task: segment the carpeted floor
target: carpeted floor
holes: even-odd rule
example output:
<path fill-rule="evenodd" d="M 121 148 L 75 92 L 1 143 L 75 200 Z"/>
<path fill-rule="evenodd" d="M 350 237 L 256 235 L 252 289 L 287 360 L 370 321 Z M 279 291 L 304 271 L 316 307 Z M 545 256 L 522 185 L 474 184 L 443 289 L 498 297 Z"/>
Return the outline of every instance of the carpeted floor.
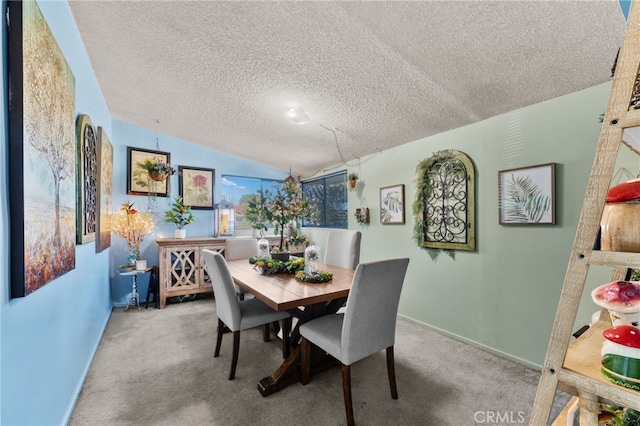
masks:
<path fill-rule="evenodd" d="M 308 386 L 295 384 L 269 397 L 262 397 L 257 390 L 258 380 L 271 374 L 282 362 L 281 344 L 278 338 L 264 344 L 260 328 L 242 332 L 239 361 L 235 381 L 227 380 L 232 342 L 230 334 L 224 337 L 220 358 L 214 358 L 216 314 L 214 300 L 208 299 L 168 305 L 165 309 L 114 310 L 87 377 L 69 424 L 73 426 L 90 425 L 278 425 L 345 425 L 340 368 L 336 368 L 316 375 Z M 384 351 L 352 365 L 352 383 L 356 424 L 365 425 L 478 425 L 527 424 L 535 394 L 539 372 L 444 336 L 413 323 L 398 319 L 395 352 L 399 400 L 390 399 Z"/>

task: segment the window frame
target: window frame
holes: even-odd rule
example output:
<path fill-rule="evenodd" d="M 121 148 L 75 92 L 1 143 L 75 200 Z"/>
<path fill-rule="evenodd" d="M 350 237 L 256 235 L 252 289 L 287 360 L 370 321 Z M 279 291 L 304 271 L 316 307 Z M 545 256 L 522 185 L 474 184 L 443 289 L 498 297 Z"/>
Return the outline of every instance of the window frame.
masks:
<path fill-rule="evenodd" d="M 332 211 L 342 212 L 344 223 L 327 223 L 325 219 L 329 216 L 327 213 L 327 206 L 332 203 L 322 202 L 323 207 L 320 215 L 323 219 L 324 223 L 320 224 L 309 224 L 306 219 L 303 219 L 301 225 L 307 228 L 329 228 L 348 229 L 348 203 L 347 170 L 342 170 L 325 175 L 301 181 L 301 185 L 303 197 L 307 197 L 309 192 L 304 190 L 311 184 L 316 184 L 320 181 L 322 182 L 323 192 L 323 201 L 327 200 L 327 187 L 337 183 L 330 183 L 327 185 L 326 180 L 332 178 L 342 178 L 339 183 L 343 191 L 343 202 L 345 206 L 345 210 L 339 210 L 335 209 Z"/>

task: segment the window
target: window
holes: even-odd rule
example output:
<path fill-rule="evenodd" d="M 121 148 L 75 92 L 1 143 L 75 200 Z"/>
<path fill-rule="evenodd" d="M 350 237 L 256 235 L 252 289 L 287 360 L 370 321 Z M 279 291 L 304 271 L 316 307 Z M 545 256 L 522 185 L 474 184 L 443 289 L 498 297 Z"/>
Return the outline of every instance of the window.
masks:
<path fill-rule="evenodd" d="M 347 190 L 346 179 L 347 175 L 346 170 L 344 171 L 325 176 L 315 179 L 303 181 L 302 186 L 303 197 L 308 198 L 318 207 L 318 214 L 316 218 L 303 220 L 302 226 L 315 227 L 323 227 L 348 228 L 348 215 Z"/>
<path fill-rule="evenodd" d="M 245 220 L 245 213 L 249 202 L 254 201 L 259 202 L 261 197 L 265 190 L 271 189 L 275 186 L 281 186 L 282 180 L 267 179 L 228 175 L 222 175 L 222 199 L 230 202 L 234 204 L 235 224 L 235 228 L 250 228 L 251 224 Z"/>

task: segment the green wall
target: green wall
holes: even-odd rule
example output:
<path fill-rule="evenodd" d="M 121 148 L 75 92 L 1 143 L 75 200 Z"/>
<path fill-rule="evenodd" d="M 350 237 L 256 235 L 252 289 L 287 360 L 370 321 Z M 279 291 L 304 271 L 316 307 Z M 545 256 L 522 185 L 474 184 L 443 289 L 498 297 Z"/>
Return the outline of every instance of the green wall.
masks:
<path fill-rule="evenodd" d="M 390 150 L 368 156 L 349 164 L 349 169 L 360 173 L 359 190 L 349 193 L 350 228 L 363 231 L 361 261 L 403 256 L 411 257 L 400 305 L 401 315 L 464 340 L 533 366 L 542 366 L 587 184 L 600 132 L 599 115 L 606 110 L 611 84 L 602 85 L 486 120 L 475 124 L 406 144 Z M 456 252 L 455 260 L 443 254 L 434 261 L 412 241 L 414 219 L 410 211 L 415 197 L 415 169 L 420 161 L 443 149 L 454 149 L 464 152 L 474 161 L 476 170 L 477 248 L 475 252 Z M 556 162 L 556 226 L 503 226 L 498 224 L 497 171 L 551 162 Z M 379 219 L 379 187 L 404 183 L 407 214 L 405 225 L 381 225 Z M 358 225 L 352 214 L 364 202 L 371 211 L 371 224 Z M 588 324 L 590 314 L 599 308 L 588 299 L 583 305 L 577 324 Z M 591 270 L 589 289 L 608 281 L 609 272 Z"/>

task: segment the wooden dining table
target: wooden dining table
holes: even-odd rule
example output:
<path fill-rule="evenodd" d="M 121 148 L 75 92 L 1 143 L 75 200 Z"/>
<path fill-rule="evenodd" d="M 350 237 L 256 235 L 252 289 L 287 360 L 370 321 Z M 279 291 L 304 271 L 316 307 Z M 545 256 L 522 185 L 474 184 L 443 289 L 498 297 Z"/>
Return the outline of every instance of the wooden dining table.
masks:
<path fill-rule="evenodd" d="M 343 303 L 331 305 L 332 300 L 342 302 L 348 295 L 355 270 L 329 265 L 322 265 L 321 269 L 332 273 L 334 277 L 330 281 L 323 283 L 313 283 L 301 282 L 295 279 L 294 274 L 271 274 L 263 275 L 246 259 L 226 261 L 235 283 L 276 311 L 287 311 L 299 319 L 298 325 L 316 316 L 334 313 Z M 263 396 L 268 396 L 282 389 L 291 384 L 298 382 L 300 377 L 300 347 L 297 343 L 284 362 L 273 374 L 260 380 L 258 384 L 258 389 Z M 312 368 L 312 373 L 325 369 L 331 365 L 331 361 L 322 356 L 315 356 Z"/>

